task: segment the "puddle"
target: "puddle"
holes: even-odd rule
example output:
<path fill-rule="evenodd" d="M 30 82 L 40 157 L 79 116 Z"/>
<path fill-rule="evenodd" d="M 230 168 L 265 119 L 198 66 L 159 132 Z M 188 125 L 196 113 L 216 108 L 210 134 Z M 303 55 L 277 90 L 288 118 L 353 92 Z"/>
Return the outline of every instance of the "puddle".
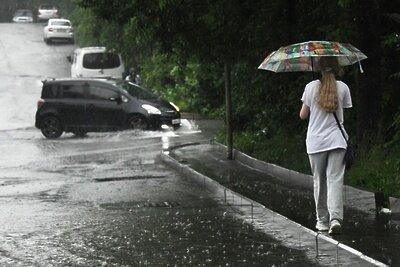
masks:
<path fill-rule="evenodd" d="M 96 182 L 104 182 L 117 181 L 134 180 L 154 179 L 159 179 L 167 177 L 164 175 L 162 176 L 138 176 L 120 177 L 112 177 L 98 178 L 94 178 L 93 181 Z"/>
<path fill-rule="evenodd" d="M 116 210 L 113 216 L 99 218 L 104 226 L 96 225 L 96 227 L 91 226 L 95 218 L 92 215 L 86 223 L 84 218 L 78 228 L 59 237 L 74 257 L 67 263 L 74 264 L 78 263 L 74 259 L 80 258 L 84 259 L 87 266 L 104 262 L 109 266 L 266 266 L 319 266 L 315 260 L 311 260 L 300 250 L 286 248 L 273 239 L 256 231 L 253 226 L 227 215 L 225 211 L 217 206 L 213 208 L 176 208 L 164 209 L 134 208 L 130 214 L 125 211 Z"/>

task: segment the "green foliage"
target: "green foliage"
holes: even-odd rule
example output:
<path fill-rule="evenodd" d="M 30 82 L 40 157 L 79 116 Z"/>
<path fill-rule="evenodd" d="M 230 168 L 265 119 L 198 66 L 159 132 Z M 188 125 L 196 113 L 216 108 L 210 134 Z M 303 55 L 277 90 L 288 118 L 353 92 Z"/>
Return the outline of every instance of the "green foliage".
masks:
<path fill-rule="evenodd" d="M 386 145 L 386 147 L 390 150 L 394 148 L 400 148 L 400 109 L 399 111 L 395 117 L 394 118 L 393 125 L 392 123 L 391 128 L 393 128 L 394 134 L 392 139 Z"/>
<path fill-rule="evenodd" d="M 166 54 L 156 54 L 147 62 L 142 65 L 142 78 L 145 84 L 164 97 L 171 100 L 183 110 L 187 111 L 191 109 L 192 99 L 196 97 L 198 83 L 195 76 L 196 74 L 196 64 L 189 64 L 181 65 Z M 189 89 L 193 90 L 194 94 L 191 95 Z"/>
<path fill-rule="evenodd" d="M 175 55 L 169 55 L 160 53 L 154 55 L 150 60 L 143 63 L 142 68 L 142 78 L 147 86 L 166 98 L 171 100 L 181 108 L 181 110 L 188 112 L 196 112 L 210 115 L 216 109 L 222 105 L 223 96 L 223 90 L 218 91 L 213 88 L 220 87 L 222 81 L 217 77 L 221 77 L 220 71 L 212 66 L 202 65 L 194 58 L 190 58 L 186 61 L 182 61 Z M 216 97 L 211 97 L 213 95 Z"/>
<path fill-rule="evenodd" d="M 305 136 L 301 135 L 294 135 L 287 133 L 280 133 L 268 138 L 264 130 L 256 132 L 249 132 L 245 131 L 238 133 L 234 136 L 235 142 L 235 149 L 240 151 L 260 160 L 271 163 L 304 173 L 310 174 L 310 167 L 307 155 L 305 149 Z M 217 137 L 217 142 L 226 143 L 225 137 L 221 131 Z"/>
<path fill-rule="evenodd" d="M 80 9 L 76 9 L 72 15 L 71 19 L 73 23 L 76 32 L 76 36 L 78 40 L 80 46 L 106 46 L 110 49 L 114 48 L 117 49 L 119 48 L 118 41 L 121 37 L 122 33 L 119 27 L 114 23 L 104 20 L 97 18 L 94 13 L 89 10 Z"/>
<path fill-rule="evenodd" d="M 383 146 L 375 146 L 366 154 L 359 154 L 354 168 L 347 174 L 347 182 L 352 185 L 370 190 L 371 191 L 379 191 L 384 192 L 388 195 L 395 197 L 400 197 L 400 143 L 399 140 L 395 143 L 391 142 L 386 144 Z"/>

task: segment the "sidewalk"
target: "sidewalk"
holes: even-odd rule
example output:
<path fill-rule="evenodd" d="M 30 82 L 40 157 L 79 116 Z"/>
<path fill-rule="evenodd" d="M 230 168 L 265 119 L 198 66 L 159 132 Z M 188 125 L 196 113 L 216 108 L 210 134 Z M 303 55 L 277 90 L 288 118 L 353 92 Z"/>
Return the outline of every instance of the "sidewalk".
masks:
<path fill-rule="evenodd" d="M 260 231 L 272 236 L 282 242 L 286 246 L 304 250 L 309 258 L 317 258 L 319 264 L 324 265 L 357 266 L 400 266 L 400 256 L 397 251 L 400 244 L 400 202 L 396 199 L 391 199 L 392 217 L 377 218 L 375 212 L 374 194 L 346 186 L 345 191 L 345 219 L 343 227 L 343 234 L 334 239 L 327 235 L 314 232 L 315 220 L 312 191 L 312 177 L 254 159 L 238 151 L 234 151 L 234 160 L 226 160 L 226 148 L 219 144 L 207 144 L 188 144 L 173 148 L 161 155 L 162 160 L 186 176 L 190 177 L 221 197 L 222 201 L 238 210 L 238 216 L 244 220 L 249 221 Z"/>

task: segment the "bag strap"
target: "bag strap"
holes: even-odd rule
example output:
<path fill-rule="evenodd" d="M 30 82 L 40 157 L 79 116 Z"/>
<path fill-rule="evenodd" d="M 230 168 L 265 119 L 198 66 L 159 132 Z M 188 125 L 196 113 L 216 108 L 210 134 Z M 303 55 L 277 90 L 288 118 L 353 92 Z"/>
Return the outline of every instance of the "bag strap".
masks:
<path fill-rule="evenodd" d="M 339 121 L 335 112 L 332 112 L 339 128 L 347 144 L 349 144 L 349 142 L 346 137 Z"/>

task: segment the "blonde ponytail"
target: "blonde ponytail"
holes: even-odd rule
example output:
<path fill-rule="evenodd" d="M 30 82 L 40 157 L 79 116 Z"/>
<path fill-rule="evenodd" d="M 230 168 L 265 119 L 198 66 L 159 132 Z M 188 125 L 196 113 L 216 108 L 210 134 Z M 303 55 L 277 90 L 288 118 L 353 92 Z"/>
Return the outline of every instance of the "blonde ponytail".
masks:
<path fill-rule="evenodd" d="M 333 57 L 322 57 L 319 61 L 320 68 L 322 76 L 321 81 L 321 85 L 319 89 L 319 93 L 317 95 L 317 102 L 321 107 L 323 109 L 328 112 L 332 112 L 336 111 L 338 104 L 338 97 L 336 80 L 335 75 L 339 75 L 341 70 L 338 62 L 337 58 Z"/>
<path fill-rule="evenodd" d="M 318 104 L 322 107 L 321 108 L 328 112 L 333 112 L 337 109 L 338 103 L 337 86 L 335 77 L 333 73 L 330 73 L 326 72 L 328 73 L 323 73 L 321 81 L 321 85 L 319 89 L 319 93 L 317 99 Z"/>

